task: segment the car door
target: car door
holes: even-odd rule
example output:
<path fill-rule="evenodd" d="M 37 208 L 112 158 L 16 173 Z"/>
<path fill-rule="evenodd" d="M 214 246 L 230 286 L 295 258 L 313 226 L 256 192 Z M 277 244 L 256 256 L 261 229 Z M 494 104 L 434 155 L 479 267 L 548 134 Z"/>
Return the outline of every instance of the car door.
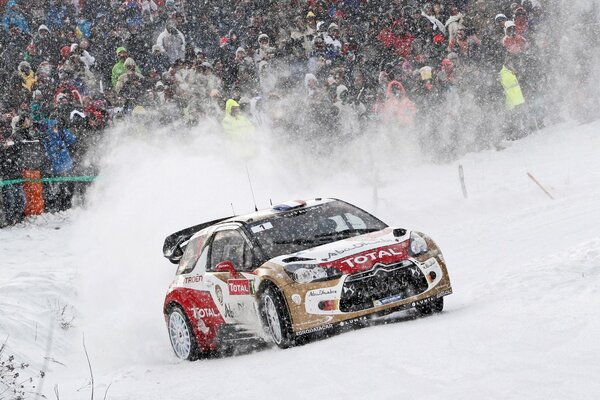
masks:
<path fill-rule="evenodd" d="M 255 259 L 252 247 L 246 236 L 240 229 L 232 228 L 226 228 L 215 232 L 211 245 L 207 267 L 207 275 L 214 277 L 215 293 L 217 300 L 218 306 L 226 322 L 251 326 L 255 326 L 258 319 L 257 305 L 255 299 L 255 289 L 258 285 L 257 276 L 252 273 Z M 233 264 L 235 271 L 223 270 L 222 265 L 225 261 Z"/>

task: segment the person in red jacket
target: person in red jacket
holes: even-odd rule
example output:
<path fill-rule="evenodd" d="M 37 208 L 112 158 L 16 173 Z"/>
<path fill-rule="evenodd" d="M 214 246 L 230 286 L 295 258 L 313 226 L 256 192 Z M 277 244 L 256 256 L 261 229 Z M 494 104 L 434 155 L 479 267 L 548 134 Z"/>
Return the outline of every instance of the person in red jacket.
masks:
<path fill-rule="evenodd" d="M 505 48 L 508 53 L 515 55 L 521 54 L 527 47 L 527 43 L 524 37 L 516 33 L 515 23 L 512 21 L 505 21 L 505 35 L 502 40 L 502 44 Z"/>
<path fill-rule="evenodd" d="M 412 51 L 412 43 L 415 38 L 409 33 L 403 20 L 399 19 L 393 22 L 392 28 L 387 27 L 381 30 L 377 37 L 378 40 L 382 43 L 385 48 L 393 48 L 398 56 L 405 58 L 409 58 Z"/>
<path fill-rule="evenodd" d="M 525 36 L 527 31 L 528 26 L 528 22 L 527 11 L 522 7 L 517 7 L 513 14 L 513 19 L 515 26 L 515 30 L 518 35 Z"/>

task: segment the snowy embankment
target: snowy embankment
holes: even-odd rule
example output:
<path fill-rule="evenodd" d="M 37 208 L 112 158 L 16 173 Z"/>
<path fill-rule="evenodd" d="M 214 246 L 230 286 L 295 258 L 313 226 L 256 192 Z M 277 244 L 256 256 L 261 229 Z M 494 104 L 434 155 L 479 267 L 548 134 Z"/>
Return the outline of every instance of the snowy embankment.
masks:
<path fill-rule="evenodd" d="M 177 361 L 171 351 L 161 311 L 163 297 L 175 268 L 160 256 L 164 236 L 182 227 L 232 213 L 230 202 L 239 214 L 253 209 L 245 166 L 233 157 L 210 156 L 221 144 L 209 138 L 182 145 L 161 141 L 123 140 L 107 154 L 103 174 L 92 189 L 86 209 L 55 216 L 45 216 L 24 225 L 0 231 L 0 333 L 12 353 L 37 368 L 47 368 L 44 391 L 50 398 L 55 384 L 64 399 L 90 398 L 89 374 L 82 344 L 83 332 L 94 371 L 96 398 L 102 397 L 109 384 L 108 399 L 173 399 L 185 397 L 209 399 L 264 398 L 339 398 L 500 399 L 599 398 L 600 318 L 600 122 L 581 126 L 565 125 L 550 128 L 510 145 L 504 150 L 469 154 L 455 163 L 436 165 L 419 160 L 403 141 L 390 139 L 349 147 L 335 156 L 336 161 L 307 161 L 308 156 L 276 151 L 274 144 L 248 165 L 259 208 L 290 198 L 327 196 L 343 198 L 374 213 L 388 223 L 426 232 L 440 244 L 448 263 L 455 293 L 447 298 L 443 314 L 416 320 L 399 317 L 397 322 L 354 331 L 284 351 L 272 348 L 241 356 L 190 363 Z M 469 199 L 463 199 L 456 169 L 460 162 L 464 168 Z M 551 200 L 526 176 L 530 171 L 556 199 Z"/>

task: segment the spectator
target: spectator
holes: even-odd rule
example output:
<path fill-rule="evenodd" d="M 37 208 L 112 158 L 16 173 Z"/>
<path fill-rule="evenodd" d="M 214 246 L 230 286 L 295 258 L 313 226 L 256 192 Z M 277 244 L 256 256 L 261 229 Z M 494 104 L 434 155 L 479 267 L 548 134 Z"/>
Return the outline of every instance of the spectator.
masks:
<path fill-rule="evenodd" d="M 168 21 L 164 31 L 158 36 L 156 43 L 168 58 L 171 64 L 178 60 L 185 60 L 185 51 L 186 41 L 184 35 L 175 26 L 174 22 Z"/>
<path fill-rule="evenodd" d="M 64 126 L 62 122 L 56 119 L 49 119 L 47 125 L 47 135 L 44 137 L 43 142 L 46 154 L 50 161 L 51 165 L 51 171 L 55 176 L 64 177 L 73 169 L 73 161 L 69 149 L 76 141 L 76 137 L 67 129 Z M 48 206 L 51 211 L 63 211 L 70 208 L 73 191 L 73 186 L 72 182 L 60 182 L 54 182 L 49 184 L 50 187 L 48 199 Z"/>
<path fill-rule="evenodd" d="M 506 21 L 504 31 L 505 29 L 505 35 L 503 39 L 502 38 L 502 43 L 508 53 L 515 55 L 521 54 L 527 47 L 527 43 L 524 37 L 516 33 L 515 23 L 512 21 Z"/>

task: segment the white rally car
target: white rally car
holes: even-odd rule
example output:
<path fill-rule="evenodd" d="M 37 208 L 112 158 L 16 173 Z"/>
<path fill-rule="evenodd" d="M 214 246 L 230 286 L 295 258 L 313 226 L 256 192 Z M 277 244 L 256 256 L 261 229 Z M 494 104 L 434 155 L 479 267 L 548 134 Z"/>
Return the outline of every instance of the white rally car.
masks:
<path fill-rule="evenodd" d="M 188 228 L 167 237 L 163 249 L 165 257 L 178 265 L 176 276 L 167 293 L 163 309 L 173 349 L 179 358 L 191 360 L 234 343 L 250 339 L 266 339 L 285 349 L 306 335 L 334 328 L 338 325 L 413 307 L 423 314 L 442 311 L 444 296 L 453 293 L 442 252 L 431 239 L 422 233 L 391 227 L 363 210 L 340 200 L 318 198 L 310 201 L 292 201 L 250 214 L 219 219 Z"/>

